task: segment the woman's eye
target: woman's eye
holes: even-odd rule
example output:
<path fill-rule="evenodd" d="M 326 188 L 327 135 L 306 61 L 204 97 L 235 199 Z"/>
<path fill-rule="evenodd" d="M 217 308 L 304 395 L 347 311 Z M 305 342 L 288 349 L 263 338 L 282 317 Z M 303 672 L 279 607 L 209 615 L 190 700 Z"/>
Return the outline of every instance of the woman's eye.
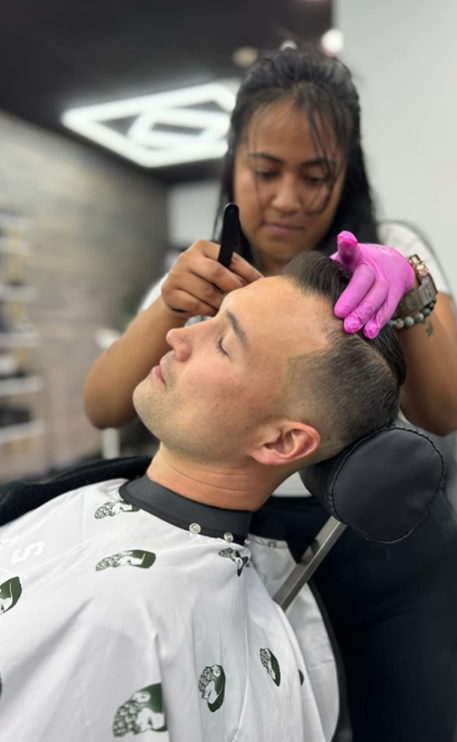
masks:
<path fill-rule="evenodd" d="M 305 176 L 305 181 L 312 185 L 322 185 L 326 182 L 326 178 L 325 177 L 311 176 Z"/>
<path fill-rule="evenodd" d="M 312 187 L 320 187 L 324 186 L 328 184 L 329 179 L 327 176 L 323 175 L 324 176 L 305 176 L 304 179 L 306 183 Z"/>
<path fill-rule="evenodd" d="M 260 179 L 267 180 L 273 179 L 276 175 L 275 171 L 270 171 L 254 170 L 254 174 Z"/>
<path fill-rule="evenodd" d="M 222 338 L 220 338 L 217 343 L 217 345 L 219 352 L 221 352 L 223 355 L 228 356 L 228 355 L 224 348 L 222 344 Z"/>

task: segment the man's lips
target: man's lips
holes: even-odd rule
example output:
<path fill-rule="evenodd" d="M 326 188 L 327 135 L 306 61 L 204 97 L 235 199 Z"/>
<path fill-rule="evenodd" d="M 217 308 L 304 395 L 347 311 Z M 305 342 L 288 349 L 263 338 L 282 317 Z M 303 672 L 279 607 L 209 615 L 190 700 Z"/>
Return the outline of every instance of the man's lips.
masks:
<path fill-rule="evenodd" d="M 160 362 L 157 366 L 153 367 L 151 373 L 154 378 L 156 378 L 166 385 L 166 379 L 165 381 L 166 376 L 165 365 L 165 357 L 163 357 Z"/>
<path fill-rule="evenodd" d="M 173 375 L 170 371 L 170 366 L 172 362 L 174 354 L 174 351 L 168 351 L 161 359 L 158 365 L 154 367 L 151 371 L 151 376 L 158 379 L 167 386 L 171 383 L 173 379 Z"/>
<path fill-rule="evenodd" d="M 158 366 L 154 366 L 151 372 L 151 376 L 156 379 L 160 381 L 164 384 L 166 383 L 165 382 L 162 371 L 160 365 L 156 365 Z"/>

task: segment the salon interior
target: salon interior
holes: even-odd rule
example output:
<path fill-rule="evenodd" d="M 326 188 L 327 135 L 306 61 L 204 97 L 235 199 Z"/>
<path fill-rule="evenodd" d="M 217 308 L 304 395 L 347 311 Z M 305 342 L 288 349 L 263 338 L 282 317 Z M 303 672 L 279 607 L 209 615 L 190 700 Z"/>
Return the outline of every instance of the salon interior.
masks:
<path fill-rule="evenodd" d="M 0 387 L 0 485 L 16 479 L 39 483 L 94 459 L 154 453 L 158 444 L 138 420 L 119 427 L 96 428 L 87 417 L 83 401 L 84 385 L 93 363 L 128 328 L 151 288 L 172 268 L 181 253 L 196 241 L 213 239 L 230 118 L 241 82 L 264 51 L 308 45 L 349 66 L 360 97 L 363 151 L 379 221 L 405 224 L 420 233 L 449 287 L 450 296 L 457 295 L 457 252 L 454 247 L 457 156 L 456 138 L 457 12 L 456 0 L 386 0 L 377 3 L 364 0 L 170 0 L 164 4 L 135 0 L 84 0 L 76 4 L 47 0 L 2 0 L 0 32 Z M 343 723 L 340 742 L 353 740 Z M 452 437 L 450 459 L 456 459 Z"/>
<path fill-rule="evenodd" d="M 117 455 L 149 445 L 139 423 L 102 433 L 89 423 L 82 406 L 83 383 L 94 359 L 132 320 L 149 288 L 168 270 L 179 253 L 198 239 L 212 239 L 228 121 L 239 82 L 261 51 L 275 49 L 288 40 L 313 44 L 342 59 L 351 68 L 361 96 L 365 147 L 374 192 L 384 217 L 417 224 L 432 243 L 452 287 L 457 288 L 457 259 L 451 237 L 454 206 L 456 154 L 453 123 L 456 119 L 454 81 L 457 59 L 453 36 L 457 23 L 456 8 L 451 0 L 440 0 L 434 8 L 409 0 L 372 4 L 357 0 L 289 0 L 282 2 L 165 3 L 161 5 L 102 0 L 73 6 L 50 0 L 37 4 L 27 0 L 4 1 L 0 34 L 1 179 L 0 306 L 0 480 L 42 477 L 101 455 Z M 156 105 L 173 110 L 206 110 L 218 114 L 208 126 L 176 114 L 172 122 L 157 120 Z M 205 145 L 195 148 L 189 138 L 205 131 Z M 167 94 L 165 105 L 153 98 Z"/>

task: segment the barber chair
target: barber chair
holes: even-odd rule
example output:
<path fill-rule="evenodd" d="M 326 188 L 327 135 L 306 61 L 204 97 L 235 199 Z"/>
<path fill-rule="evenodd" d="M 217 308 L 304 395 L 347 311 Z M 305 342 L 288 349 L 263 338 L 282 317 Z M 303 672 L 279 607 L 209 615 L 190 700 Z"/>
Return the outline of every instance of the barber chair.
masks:
<path fill-rule="evenodd" d="M 285 611 L 311 577 L 346 528 L 350 527 L 368 540 L 387 544 L 397 542 L 409 536 L 427 512 L 436 496 L 445 488 L 444 460 L 432 440 L 406 424 L 398 423 L 380 430 L 350 446 L 333 458 L 307 468 L 300 473 L 304 485 L 330 513 L 330 517 L 302 558 L 276 593 L 274 599 Z M 352 742 L 348 711 L 343 692 L 340 696 L 340 719 L 332 742 Z"/>
<path fill-rule="evenodd" d="M 310 578 L 348 525 L 366 539 L 382 543 L 394 543 L 407 537 L 425 515 L 437 495 L 445 487 L 445 475 L 443 458 L 433 443 L 427 436 L 405 424 L 395 424 L 389 427 L 379 430 L 346 448 L 337 456 L 302 470 L 300 476 L 306 488 L 324 506 L 331 516 L 305 553 L 297 566 L 274 596 L 274 600 L 285 610 Z"/>

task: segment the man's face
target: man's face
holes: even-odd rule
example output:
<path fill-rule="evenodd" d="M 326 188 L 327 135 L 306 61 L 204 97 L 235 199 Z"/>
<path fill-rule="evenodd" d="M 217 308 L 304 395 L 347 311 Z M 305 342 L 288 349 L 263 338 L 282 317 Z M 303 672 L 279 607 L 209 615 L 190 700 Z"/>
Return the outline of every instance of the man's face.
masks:
<path fill-rule="evenodd" d="M 135 389 L 134 402 L 141 419 L 168 449 L 196 461 L 217 464 L 238 464 L 246 458 L 253 445 L 258 444 L 267 423 L 283 416 L 290 372 L 290 358 L 326 347 L 326 337 L 322 315 L 332 317 L 331 305 L 321 297 L 306 296 L 287 278 L 279 276 L 261 280 L 227 295 L 216 318 L 186 328 L 171 330 L 167 337 L 172 350 L 163 357 L 161 364 Z"/>

